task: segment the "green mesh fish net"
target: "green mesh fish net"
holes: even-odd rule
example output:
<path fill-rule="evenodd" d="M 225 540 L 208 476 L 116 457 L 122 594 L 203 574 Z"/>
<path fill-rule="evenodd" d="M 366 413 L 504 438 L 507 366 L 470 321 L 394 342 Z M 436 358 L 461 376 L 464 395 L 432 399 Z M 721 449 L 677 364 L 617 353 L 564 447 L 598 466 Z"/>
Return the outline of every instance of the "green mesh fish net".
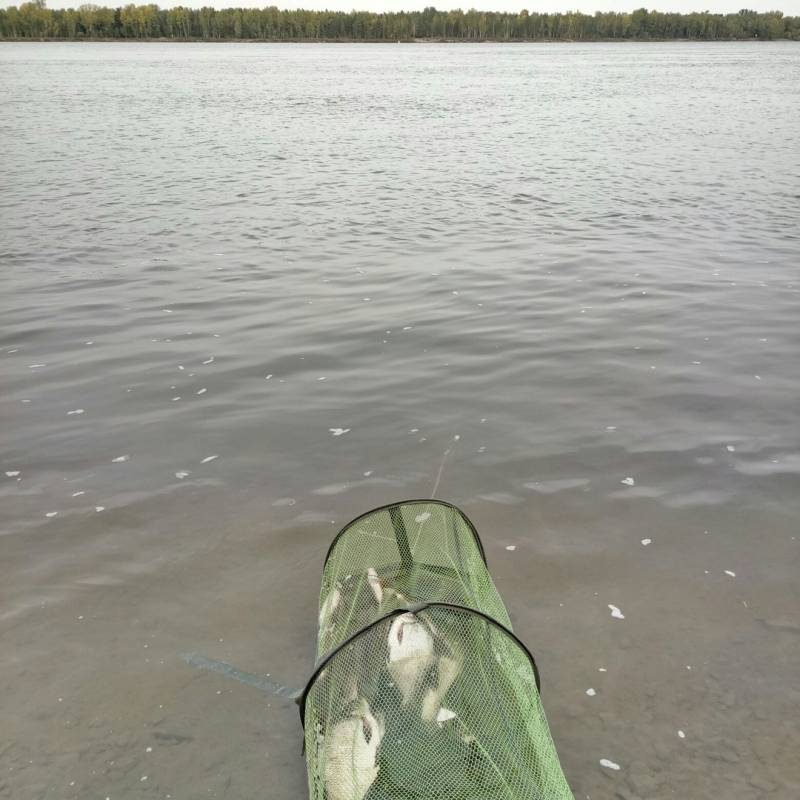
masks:
<path fill-rule="evenodd" d="M 347 525 L 334 539 L 325 562 L 320 599 L 317 665 L 298 702 L 304 726 L 310 800 L 574 800 L 563 774 L 539 697 L 539 677 L 532 655 L 512 631 L 507 611 L 491 578 L 477 530 L 459 509 L 443 502 L 423 500 L 391 505 L 366 513 Z"/>

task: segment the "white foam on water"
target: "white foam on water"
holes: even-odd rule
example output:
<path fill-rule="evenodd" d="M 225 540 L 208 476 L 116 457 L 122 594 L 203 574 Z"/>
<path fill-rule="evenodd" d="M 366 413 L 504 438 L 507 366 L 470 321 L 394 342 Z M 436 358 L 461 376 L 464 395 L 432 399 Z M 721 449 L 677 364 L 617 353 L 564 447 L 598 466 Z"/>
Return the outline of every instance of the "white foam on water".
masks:
<path fill-rule="evenodd" d="M 735 446 L 733 445 L 726 445 L 726 449 L 730 452 L 735 452 Z"/>
<path fill-rule="evenodd" d="M 20 471 L 18 470 L 9 470 L 11 471 L 6 471 L 5 474 L 8 477 L 16 477 L 20 475 Z"/>
<path fill-rule="evenodd" d="M 563 479 L 557 479 L 545 481 L 536 481 L 523 484 L 525 488 L 529 489 L 541 494 L 551 494 L 570 489 L 584 487 L 589 484 L 589 480 L 585 478 L 567 478 Z"/>
<path fill-rule="evenodd" d="M 207 388 L 201 388 L 201 389 L 197 391 L 197 395 L 202 395 L 206 393 L 207 392 Z"/>
<path fill-rule="evenodd" d="M 736 573 L 730 570 L 724 570 L 724 574 L 725 574 L 731 577 L 736 577 Z"/>
<path fill-rule="evenodd" d="M 585 694 L 591 697 L 593 697 L 597 694 L 595 689 L 590 687 L 586 690 Z"/>
<path fill-rule="evenodd" d="M 323 486 L 313 490 L 312 493 L 316 495 L 325 496 L 331 496 L 341 494 L 347 491 L 350 488 L 348 483 L 341 483 L 337 484 L 332 484 Z"/>
<path fill-rule="evenodd" d="M 681 739 L 685 739 L 686 735 L 684 731 L 683 730 L 679 730 L 678 729 L 677 734 Z"/>
<path fill-rule="evenodd" d="M 212 355 L 209 359 L 202 362 L 203 365 L 207 365 L 213 363 L 214 363 L 215 359 L 214 355 L 213 357 Z"/>
<path fill-rule="evenodd" d="M 620 770 L 620 765 L 606 758 L 602 758 L 599 762 L 601 766 L 609 769 L 616 770 Z"/>
<path fill-rule="evenodd" d="M 644 546 L 647 546 L 652 543 L 652 539 L 648 538 L 646 538 L 641 540 L 641 544 Z"/>
<path fill-rule="evenodd" d="M 516 549 L 516 545 L 508 545 L 504 548 L 508 551 L 515 551 Z"/>
<path fill-rule="evenodd" d="M 67 412 L 67 415 L 81 415 L 85 413 L 85 409 L 79 408 L 74 410 Z"/>
<path fill-rule="evenodd" d="M 97 506 L 96 505 L 95 510 L 97 513 L 101 512 L 105 510 L 105 506 Z"/>
<path fill-rule="evenodd" d="M 368 470 L 363 473 L 363 477 L 370 477 L 373 473 L 373 471 L 372 470 Z"/>
<path fill-rule="evenodd" d="M 112 463 L 121 463 L 126 462 L 130 459 L 129 455 L 125 454 L 114 458 L 112 459 Z"/>
<path fill-rule="evenodd" d="M 191 473 L 188 471 L 179 471 L 175 473 L 175 477 L 182 480 L 189 476 Z"/>
<path fill-rule="evenodd" d="M 341 436 L 351 431 L 351 428 L 329 428 L 330 433 L 334 436 Z"/>
<path fill-rule="evenodd" d="M 611 617 L 618 619 L 625 619 L 624 615 L 618 607 L 612 604 L 608 604 L 608 607 L 611 611 Z"/>
<path fill-rule="evenodd" d="M 210 455 L 212 456 L 208 456 L 201 460 L 200 464 L 205 464 L 213 461 L 219 458 L 219 455 Z"/>
<path fill-rule="evenodd" d="M 48 518 L 50 518 L 55 517 L 58 513 L 58 511 L 53 511 L 49 512 L 46 512 L 45 516 Z"/>
<path fill-rule="evenodd" d="M 629 486 L 633 486 L 635 485 L 635 481 L 633 477 L 626 477 L 620 481 L 623 485 Z"/>
<path fill-rule="evenodd" d="M 85 495 L 85 491 L 81 490 L 82 491 L 79 491 L 72 493 L 72 497 L 77 497 Z"/>

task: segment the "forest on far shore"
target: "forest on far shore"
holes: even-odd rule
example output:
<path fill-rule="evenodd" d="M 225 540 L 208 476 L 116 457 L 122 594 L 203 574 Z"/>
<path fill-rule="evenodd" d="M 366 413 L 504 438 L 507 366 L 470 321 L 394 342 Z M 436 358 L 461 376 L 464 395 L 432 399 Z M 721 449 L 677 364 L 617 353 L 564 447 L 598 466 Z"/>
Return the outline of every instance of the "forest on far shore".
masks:
<path fill-rule="evenodd" d="M 0 10 L 0 39 L 115 39 L 136 40 L 159 39 L 179 40 L 354 41 L 386 42 L 424 40 L 463 41 L 527 41 L 660 40 L 679 39 L 702 40 L 800 40 L 800 17 L 788 17 L 777 11 L 761 13 L 745 9 L 733 14 L 692 13 L 665 13 L 640 9 L 630 13 L 600 12 L 590 15 L 577 12 L 540 13 L 523 10 L 517 13 L 425 9 L 417 12 L 376 13 L 365 11 L 340 12 L 326 11 L 281 10 L 276 7 L 215 9 L 176 7 L 164 10 L 153 4 L 109 8 L 88 4 L 75 9 L 47 9 L 44 0 L 36 0 Z"/>

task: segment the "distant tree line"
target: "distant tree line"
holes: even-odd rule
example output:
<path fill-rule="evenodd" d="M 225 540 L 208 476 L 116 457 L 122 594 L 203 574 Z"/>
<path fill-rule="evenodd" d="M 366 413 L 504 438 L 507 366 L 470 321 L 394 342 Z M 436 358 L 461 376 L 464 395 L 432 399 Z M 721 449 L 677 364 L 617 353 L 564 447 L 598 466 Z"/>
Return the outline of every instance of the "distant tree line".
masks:
<path fill-rule="evenodd" d="M 225 39 L 291 41 L 303 40 L 334 41 L 408 41 L 416 39 L 475 41 L 574 40 L 578 41 L 691 39 L 696 40 L 783 39 L 800 40 L 800 17 L 788 17 L 777 11 L 763 13 L 747 10 L 725 15 L 706 12 L 679 14 L 640 9 L 629 13 L 539 13 L 523 10 L 518 13 L 500 13 L 471 10 L 438 11 L 431 6 L 420 12 L 383 13 L 281 10 L 273 6 L 261 9 L 161 8 L 153 4 L 109 8 L 86 4 L 76 9 L 49 10 L 43 0 L 36 0 L 0 10 L 0 39 L 159 39 L 216 41 Z"/>

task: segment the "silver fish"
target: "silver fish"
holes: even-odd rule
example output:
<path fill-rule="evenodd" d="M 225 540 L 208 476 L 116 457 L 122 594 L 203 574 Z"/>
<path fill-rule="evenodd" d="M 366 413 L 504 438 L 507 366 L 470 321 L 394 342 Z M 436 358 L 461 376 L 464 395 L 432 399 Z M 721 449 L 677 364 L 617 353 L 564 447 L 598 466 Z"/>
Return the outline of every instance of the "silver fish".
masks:
<path fill-rule="evenodd" d="M 445 715 L 445 720 L 441 719 L 441 712 L 448 711 L 442 707 L 442 702 L 447 692 L 460 673 L 463 662 L 461 658 L 442 655 L 438 658 L 437 667 L 438 679 L 435 687 L 428 690 L 423 697 L 421 715 L 424 720 L 442 722 L 455 716 L 452 711 L 448 713 L 452 716 Z"/>
<path fill-rule="evenodd" d="M 395 600 L 400 604 L 404 604 L 409 601 L 404 595 L 393 587 L 387 586 L 385 581 L 379 577 L 374 567 L 369 567 L 367 571 L 367 580 L 379 606 L 382 607 L 385 601 Z"/>
<path fill-rule="evenodd" d="M 385 730 L 383 720 L 373 715 L 366 700 L 361 698 L 353 714 L 337 723 L 326 738 L 324 746 L 324 767 L 326 794 L 328 800 L 362 800 L 377 777 L 379 770 L 377 763 L 377 752 Z"/>
<path fill-rule="evenodd" d="M 322 631 L 327 631 L 329 621 L 341 603 L 342 595 L 338 585 L 328 595 L 320 608 L 319 617 L 319 629 Z"/>
<path fill-rule="evenodd" d="M 388 659 L 388 670 L 395 684 L 402 694 L 404 705 L 409 702 L 428 668 L 434 660 L 434 644 L 432 635 L 426 626 L 411 613 L 406 613 L 396 617 L 390 627 L 388 639 L 389 654 Z"/>

